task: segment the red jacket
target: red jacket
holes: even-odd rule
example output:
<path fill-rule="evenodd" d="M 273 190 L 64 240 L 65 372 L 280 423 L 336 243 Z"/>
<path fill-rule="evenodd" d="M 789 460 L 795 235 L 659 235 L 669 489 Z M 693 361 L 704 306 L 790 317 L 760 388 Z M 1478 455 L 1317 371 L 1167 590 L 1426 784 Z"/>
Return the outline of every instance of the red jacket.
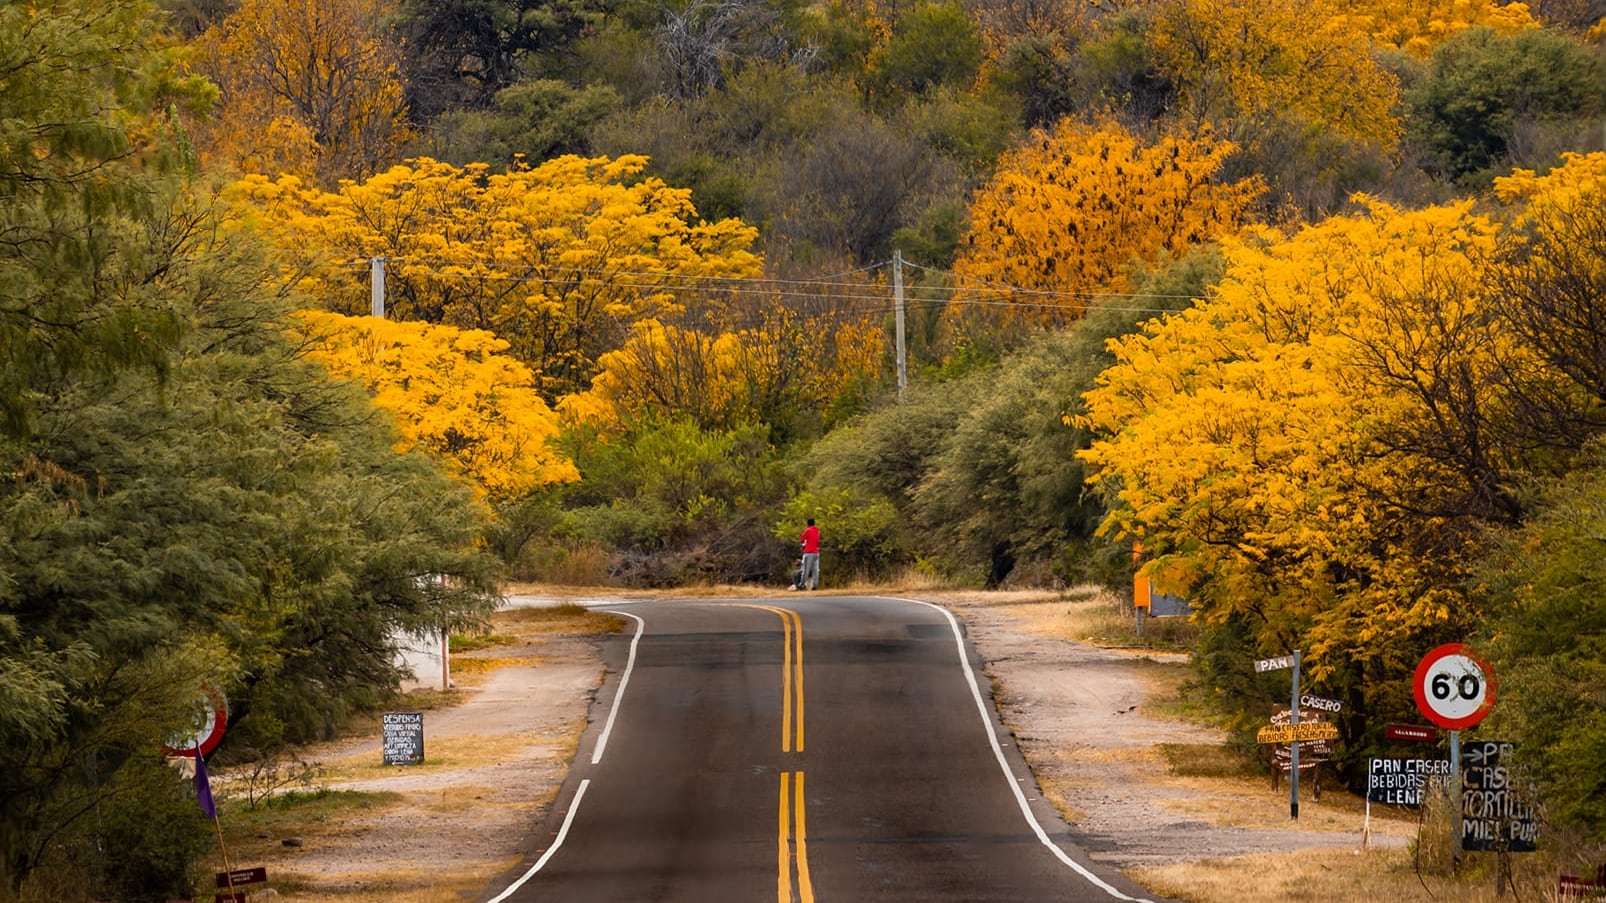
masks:
<path fill-rule="evenodd" d="M 801 538 L 802 548 L 802 552 L 806 554 L 810 553 L 819 554 L 820 534 L 817 526 L 811 525 L 804 529 Z"/>

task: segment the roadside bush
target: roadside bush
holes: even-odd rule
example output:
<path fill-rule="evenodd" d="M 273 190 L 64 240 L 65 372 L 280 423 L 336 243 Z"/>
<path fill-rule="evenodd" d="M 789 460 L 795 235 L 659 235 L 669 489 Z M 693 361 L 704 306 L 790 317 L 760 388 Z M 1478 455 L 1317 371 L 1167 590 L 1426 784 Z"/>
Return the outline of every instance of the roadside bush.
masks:
<path fill-rule="evenodd" d="M 22 903 L 77 903 L 94 900 L 114 900 L 120 903 L 163 903 L 168 900 L 191 899 L 201 877 L 195 866 L 215 841 L 208 821 L 193 796 L 193 785 L 154 752 L 132 757 L 112 772 L 89 817 L 74 820 L 50 845 L 46 856 L 31 874 L 20 895 Z M 92 752 L 84 758 L 83 768 L 100 771 L 105 767 Z"/>

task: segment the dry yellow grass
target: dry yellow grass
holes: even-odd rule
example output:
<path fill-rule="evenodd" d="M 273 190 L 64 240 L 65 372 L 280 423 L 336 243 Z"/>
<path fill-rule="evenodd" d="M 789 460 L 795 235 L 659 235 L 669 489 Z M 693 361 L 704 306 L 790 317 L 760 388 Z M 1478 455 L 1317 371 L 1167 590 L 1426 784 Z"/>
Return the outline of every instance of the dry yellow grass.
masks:
<path fill-rule="evenodd" d="M 493 614 L 490 621 L 495 634 L 509 634 L 520 639 L 556 635 L 583 635 L 612 633 L 622 629 L 625 620 L 616 615 L 591 610 L 577 603 L 565 603 L 552 606 L 503 609 Z"/>
<path fill-rule="evenodd" d="M 317 887 L 308 877 L 289 870 L 278 873 L 273 882 L 280 903 L 321 903 L 336 899 L 344 903 L 456 903 L 477 897 L 484 889 L 485 877 L 480 869 L 446 869 L 434 863 L 408 868 L 395 868 L 372 872 L 353 871 L 342 876 L 343 887 L 337 888 Z M 507 864 L 510 868 L 515 861 L 511 858 Z"/>
<path fill-rule="evenodd" d="M 1558 872 L 1552 859 L 1539 853 L 1512 857 L 1514 885 L 1502 897 L 1497 893 L 1494 854 L 1468 854 L 1459 876 L 1417 873 L 1409 850 L 1376 848 L 1365 850 L 1325 850 L 1261 855 L 1137 869 L 1130 875 L 1157 893 L 1190 903 L 1438 903 L 1500 903 L 1554 899 Z"/>
<path fill-rule="evenodd" d="M 585 726 L 583 719 L 562 735 L 546 735 L 534 732 L 507 734 L 467 734 L 454 737 L 451 744 L 438 744 L 447 752 L 437 753 L 436 748 L 426 744 L 424 761 L 419 764 L 403 766 L 384 765 L 378 752 L 370 749 L 360 753 L 320 761 L 322 781 L 334 783 L 368 780 L 390 776 L 404 769 L 407 774 L 422 775 L 442 771 L 472 768 L 501 762 L 520 755 L 533 747 L 549 749 L 552 755 L 562 755 L 573 751 Z"/>

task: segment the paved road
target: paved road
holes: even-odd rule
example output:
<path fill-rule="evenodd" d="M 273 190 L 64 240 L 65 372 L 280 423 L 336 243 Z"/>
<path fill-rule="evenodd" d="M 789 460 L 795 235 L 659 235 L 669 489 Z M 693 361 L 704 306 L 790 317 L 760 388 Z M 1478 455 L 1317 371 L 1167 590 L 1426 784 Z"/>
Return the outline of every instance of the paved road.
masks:
<path fill-rule="evenodd" d="M 608 607 L 628 616 L 633 626 L 609 649 L 610 669 L 571 772 L 530 856 L 486 893 L 484 901 L 741 903 L 775 900 L 781 903 L 1117 901 L 1151 896 L 1065 842 L 1065 825 L 1037 794 L 1028 772 L 977 686 L 977 664 L 946 611 L 910 600 L 806 595 L 761 601 L 655 602 Z"/>

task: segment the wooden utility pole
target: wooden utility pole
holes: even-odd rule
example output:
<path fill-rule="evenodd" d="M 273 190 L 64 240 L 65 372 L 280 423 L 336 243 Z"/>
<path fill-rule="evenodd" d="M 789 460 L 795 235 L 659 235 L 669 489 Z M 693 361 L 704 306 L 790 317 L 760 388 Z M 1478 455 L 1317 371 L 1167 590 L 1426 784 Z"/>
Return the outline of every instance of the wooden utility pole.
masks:
<path fill-rule="evenodd" d="M 907 373 L 905 339 L 905 306 L 903 280 L 903 262 L 900 250 L 895 249 L 893 256 L 893 277 L 895 300 L 895 348 L 898 389 L 898 398 L 900 402 L 905 400 L 907 384 Z"/>
<path fill-rule="evenodd" d="M 378 318 L 383 318 L 385 314 L 386 291 L 385 286 L 385 257 L 371 257 L 371 315 Z"/>

